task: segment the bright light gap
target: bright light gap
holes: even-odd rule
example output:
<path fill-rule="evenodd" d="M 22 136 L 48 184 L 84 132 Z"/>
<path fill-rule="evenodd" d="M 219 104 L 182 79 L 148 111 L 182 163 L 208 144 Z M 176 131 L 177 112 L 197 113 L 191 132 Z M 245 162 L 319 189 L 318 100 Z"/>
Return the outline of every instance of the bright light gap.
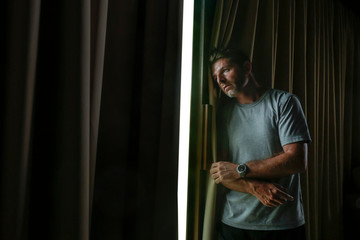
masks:
<path fill-rule="evenodd" d="M 181 74 L 181 82 L 180 105 L 180 125 L 179 134 L 178 177 L 178 240 L 186 240 L 187 208 L 188 178 L 189 154 L 190 121 L 191 93 L 192 65 L 193 30 L 194 0 L 183 0 L 183 7 L 182 44 Z"/>

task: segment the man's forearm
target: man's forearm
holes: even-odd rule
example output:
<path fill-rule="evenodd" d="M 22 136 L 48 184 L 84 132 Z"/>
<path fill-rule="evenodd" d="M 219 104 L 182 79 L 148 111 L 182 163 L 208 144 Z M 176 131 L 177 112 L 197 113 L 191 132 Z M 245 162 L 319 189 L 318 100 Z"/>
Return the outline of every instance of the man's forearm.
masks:
<path fill-rule="evenodd" d="M 238 179 L 233 181 L 227 182 L 222 182 L 222 185 L 227 188 L 231 190 L 232 190 L 245 193 L 251 193 L 251 186 L 248 179 Z"/>
<path fill-rule="evenodd" d="M 270 158 L 262 160 L 249 161 L 246 164 L 249 170 L 245 178 L 260 179 L 267 179 L 278 178 L 305 171 L 307 167 L 307 143 L 294 143 L 283 146 L 284 152 Z M 210 172 L 212 177 L 216 183 L 231 182 L 241 177 L 237 170 L 238 164 L 230 162 L 223 161 L 213 163 Z"/>
<path fill-rule="evenodd" d="M 304 148 L 300 151 L 297 149 L 291 149 L 287 151 L 267 159 L 247 162 L 246 164 L 250 170 L 246 177 L 249 178 L 258 178 L 265 179 L 278 178 L 305 171 L 307 167 L 306 165 L 307 161 L 307 144 L 301 144 L 295 147 L 298 148 Z"/>
<path fill-rule="evenodd" d="M 229 182 L 222 182 L 223 186 L 231 190 L 250 194 L 257 198 L 261 203 L 268 207 L 275 207 L 283 204 L 288 201 L 292 201 L 295 199 L 290 195 L 288 194 L 286 189 L 280 185 L 262 181 L 254 179 L 239 179 Z"/>

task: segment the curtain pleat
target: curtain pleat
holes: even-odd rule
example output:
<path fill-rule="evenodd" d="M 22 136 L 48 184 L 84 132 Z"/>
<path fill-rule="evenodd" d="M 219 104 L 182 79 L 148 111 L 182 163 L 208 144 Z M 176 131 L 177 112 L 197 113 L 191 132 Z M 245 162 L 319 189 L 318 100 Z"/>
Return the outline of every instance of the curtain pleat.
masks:
<path fill-rule="evenodd" d="M 277 49 L 275 66 L 275 80 L 274 87 L 280 89 L 284 89 L 291 92 L 292 80 L 291 81 L 292 74 L 292 52 L 293 44 L 292 31 L 293 19 L 291 6 L 293 1 L 285 1 L 279 3 L 279 20 L 278 28 Z M 258 80 L 262 80 L 258 78 Z"/>
<path fill-rule="evenodd" d="M 0 12 L 1 21 L 5 43 L 0 46 L 1 58 L 5 64 L 1 66 L 0 97 L 0 129 L 1 133 L 0 150 L 0 240 L 23 240 L 40 238 L 52 240 L 125 239 L 175 239 L 177 235 L 177 177 L 180 73 L 182 1 L 130 1 L 84 0 L 77 1 L 65 0 L 60 2 L 33 0 L 3 2 Z"/>
<path fill-rule="evenodd" d="M 58 46 L 62 51 L 57 52 L 56 57 L 59 61 L 59 66 L 55 66 L 54 73 L 58 75 L 54 80 L 57 85 L 57 95 L 54 100 L 55 121 L 51 123 L 51 135 L 55 141 L 51 144 L 55 152 L 50 152 L 53 169 L 49 180 L 51 183 L 49 196 L 51 200 L 48 207 L 49 214 L 57 217 L 50 220 L 48 238 L 53 239 L 89 239 L 89 169 L 89 152 L 90 86 L 90 1 L 84 0 L 79 2 L 63 1 L 58 11 L 59 18 L 53 20 L 60 21 L 60 28 L 56 31 L 60 38 Z M 43 57 L 42 67 L 46 66 L 47 53 Z M 42 112 L 37 112 L 36 121 L 43 117 Z M 45 76 L 38 83 L 38 87 L 42 88 L 41 81 L 47 81 Z M 45 139 L 37 139 L 37 145 Z M 38 68 L 39 74 L 45 69 Z M 45 46 L 42 51 L 50 51 Z M 41 126 L 35 130 L 40 132 Z M 65 38 L 65 36 L 72 36 L 72 38 Z"/>
<path fill-rule="evenodd" d="M 80 10 L 82 18 L 80 19 L 81 29 L 81 41 L 80 45 L 81 49 L 81 65 L 80 69 L 81 73 L 81 90 L 80 102 L 81 106 L 80 115 L 81 113 L 80 120 L 81 135 L 80 139 L 81 143 L 80 151 L 81 155 L 80 172 L 80 222 L 80 234 L 79 239 L 86 240 L 90 238 L 90 193 L 91 195 L 90 188 L 91 166 L 90 151 L 91 147 L 90 132 L 91 110 L 91 71 L 90 67 L 91 61 L 91 44 L 90 46 L 91 38 L 91 0 L 82 0 L 81 3 Z"/>
<path fill-rule="evenodd" d="M 223 47 L 228 46 L 234 28 L 235 20 L 237 17 L 236 13 L 237 13 L 239 5 L 239 0 L 232 0 L 228 1 L 224 0 L 220 0 L 216 2 L 216 11 L 214 14 L 214 26 L 212 30 L 211 41 L 210 40 L 212 47 L 219 48 Z"/>
<path fill-rule="evenodd" d="M 34 97 L 38 34 L 40 14 L 40 1 L 34 0 L 24 2 L 24 8 L 18 9 L 16 6 L 21 3 L 17 1 L 13 1 L 7 5 L 7 10 L 9 14 L 9 33 L 5 35 L 8 46 L 5 52 L 6 62 L 5 78 L 9 80 L 5 83 L 3 99 L 5 100 L 4 111 L 3 130 L 1 154 L 1 159 L 10 159 L 13 161 L 2 161 L 1 174 L 1 187 L 7 194 L 2 194 L 2 198 L 0 202 L 1 220 L 0 238 L 5 239 L 11 238 L 20 239 L 24 237 L 24 233 L 27 229 L 24 219 L 27 214 L 26 208 L 28 207 L 26 201 L 28 190 L 28 177 L 29 155 L 31 144 L 31 133 L 32 117 Z M 19 45 L 24 38 L 27 43 L 19 47 Z M 8 207 L 11 203 L 17 203 L 12 207 Z M 19 14 L 20 18 L 16 17 Z"/>
<path fill-rule="evenodd" d="M 89 186 L 90 194 L 90 217 L 91 213 L 95 180 L 96 158 L 98 139 L 101 101 L 102 85 L 102 80 L 104 64 L 107 19 L 108 1 L 106 0 L 98 1 L 94 0 L 91 1 L 92 11 L 91 13 L 93 17 L 91 23 L 91 70 L 91 89 L 90 130 L 90 188 Z"/>
<path fill-rule="evenodd" d="M 179 109 L 179 93 L 180 85 L 179 70 L 181 15 L 181 1 L 109 1 L 107 9 L 107 21 L 101 98 L 96 155 L 96 167 L 91 222 L 91 239 L 176 239 L 177 211 L 176 207 L 177 195 L 176 183 L 177 179 L 177 156 Z"/>
<path fill-rule="evenodd" d="M 236 17 L 231 38 L 228 45 L 229 48 L 233 48 L 237 47 L 251 58 L 253 54 L 256 31 L 257 19 L 258 15 L 259 1 L 258 0 L 254 1 L 239 1 L 238 10 L 236 14 Z M 237 31 L 237 34 L 232 34 Z M 246 9 L 246 11 L 243 10 Z"/>
<path fill-rule="evenodd" d="M 272 33 L 271 37 L 272 47 L 271 46 L 272 52 L 272 67 L 271 84 L 271 88 L 273 88 L 275 87 L 275 83 L 276 63 L 277 56 L 278 38 L 278 33 L 279 17 L 279 13 L 278 15 L 279 9 L 279 0 L 275 0 L 271 3 L 273 3 L 272 10 Z"/>
<path fill-rule="evenodd" d="M 209 143 L 205 140 L 202 144 L 209 145 L 204 148 L 210 147 L 211 155 L 205 160 L 209 161 L 206 171 L 206 180 L 205 205 L 202 223 L 203 222 L 201 234 L 201 239 L 206 240 L 214 239 L 216 232 L 215 220 L 216 214 L 216 204 L 217 187 L 208 172 L 212 162 L 217 162 L 216 139 L 216 112 L 218 101 L 215 96 L 215 90 L 211 76 L 209 71 L 204 71 L 206 72 L 205 76 L 206 80 L 202 81 L 209 86 L 203 86 L 204 91 L 208 90 L 207 94 L 210 98 L 205 102 L 209 103 L 207 107 L 208 110 L 204 113 L 208 115 L 203 119 L 208 122 L 204 123 L 204 125 L 209 127 L 204 130 L 211 133 Z M 214 26 L 211 32 L 211 39 L 210 43 L 211 49 L 217 48 L 222 49 L 227 47 L 231 38 L 237 16 L 239 1 L 235 0 L 236 1 L 217 1 L 214 23 Z M 204 62 L 208 62 L 207 59 L 203 59 Z M 206 53 L 205 56 L 209 56 Z"/>
<path fill-rule="evenodd" d="M 273 36 L 275 28 L 274 21 L 269 21 L 269 19 L 274 19 L 274 6 L 276 1 L 271 2 L 271 1 L 264 2 L 260 0 L 258 8 L 256 32 L 253 39 L 252 48 L 253 56 L 257 56 L 260 54 L 263 56 L 260 58 L 253 59 L 254 70 L 256 79 L 261 79 L 266 78 L 268 87 L 271 87 L 272 82 L 273 70 L 273 61 L 274 55 L 273 46 L 277 44 L 277 43 L 273 41 Z M 258 71 L 256 70 L 256 66 L 264 66 L 264 68 Z M 260 33 L 264 33 L 263 37 L 267 40 L 257 37 Z"/>

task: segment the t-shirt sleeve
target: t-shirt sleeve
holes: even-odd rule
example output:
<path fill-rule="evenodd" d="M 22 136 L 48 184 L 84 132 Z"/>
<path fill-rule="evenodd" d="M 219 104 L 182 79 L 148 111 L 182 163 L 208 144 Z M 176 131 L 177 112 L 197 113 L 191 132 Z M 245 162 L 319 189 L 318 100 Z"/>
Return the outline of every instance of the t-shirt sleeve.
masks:
<path fill-rule="evenodd" d="M 283 104 L 280 105 L 280 112 L 278 128 L 279 128 L 279 135 L 280 141 L 282 146 L 292 143 L 297 142 L 311 142 L 311 138 L 309 132 L 308 127 L 305 116 L 302 109 L 300 101 L 294 95 L 290 95 Z"/>

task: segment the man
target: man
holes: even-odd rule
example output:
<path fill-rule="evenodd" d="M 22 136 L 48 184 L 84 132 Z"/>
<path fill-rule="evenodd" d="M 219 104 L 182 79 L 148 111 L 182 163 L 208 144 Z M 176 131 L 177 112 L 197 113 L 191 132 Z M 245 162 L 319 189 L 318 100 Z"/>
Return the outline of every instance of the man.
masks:
<path fill-rule="evenodd" d="M 300 104 L 295 95 L 279 90 L 262 88 L 252 75 L 252 65 L 247 57 L 236 51 L 227 49 L 222 51 L 215 51 L 212 55 L 210 60 L 213 79 L 216 81 L 221 91 L 231 99 L 228 104 L 222 107 L 218 131 L 221 156 L 220 161 L 213 164 L 210 171 L 211 176 L 217 184 L 221 183 L 227 189 L 219 232 L 221 239 L 275 239 L 279 240 L 286 239 L 305 239 L 304 216 L 299 173 L 306 171 L 307 167 L 307 143 L 311 141 L 305 117 Z"/>

